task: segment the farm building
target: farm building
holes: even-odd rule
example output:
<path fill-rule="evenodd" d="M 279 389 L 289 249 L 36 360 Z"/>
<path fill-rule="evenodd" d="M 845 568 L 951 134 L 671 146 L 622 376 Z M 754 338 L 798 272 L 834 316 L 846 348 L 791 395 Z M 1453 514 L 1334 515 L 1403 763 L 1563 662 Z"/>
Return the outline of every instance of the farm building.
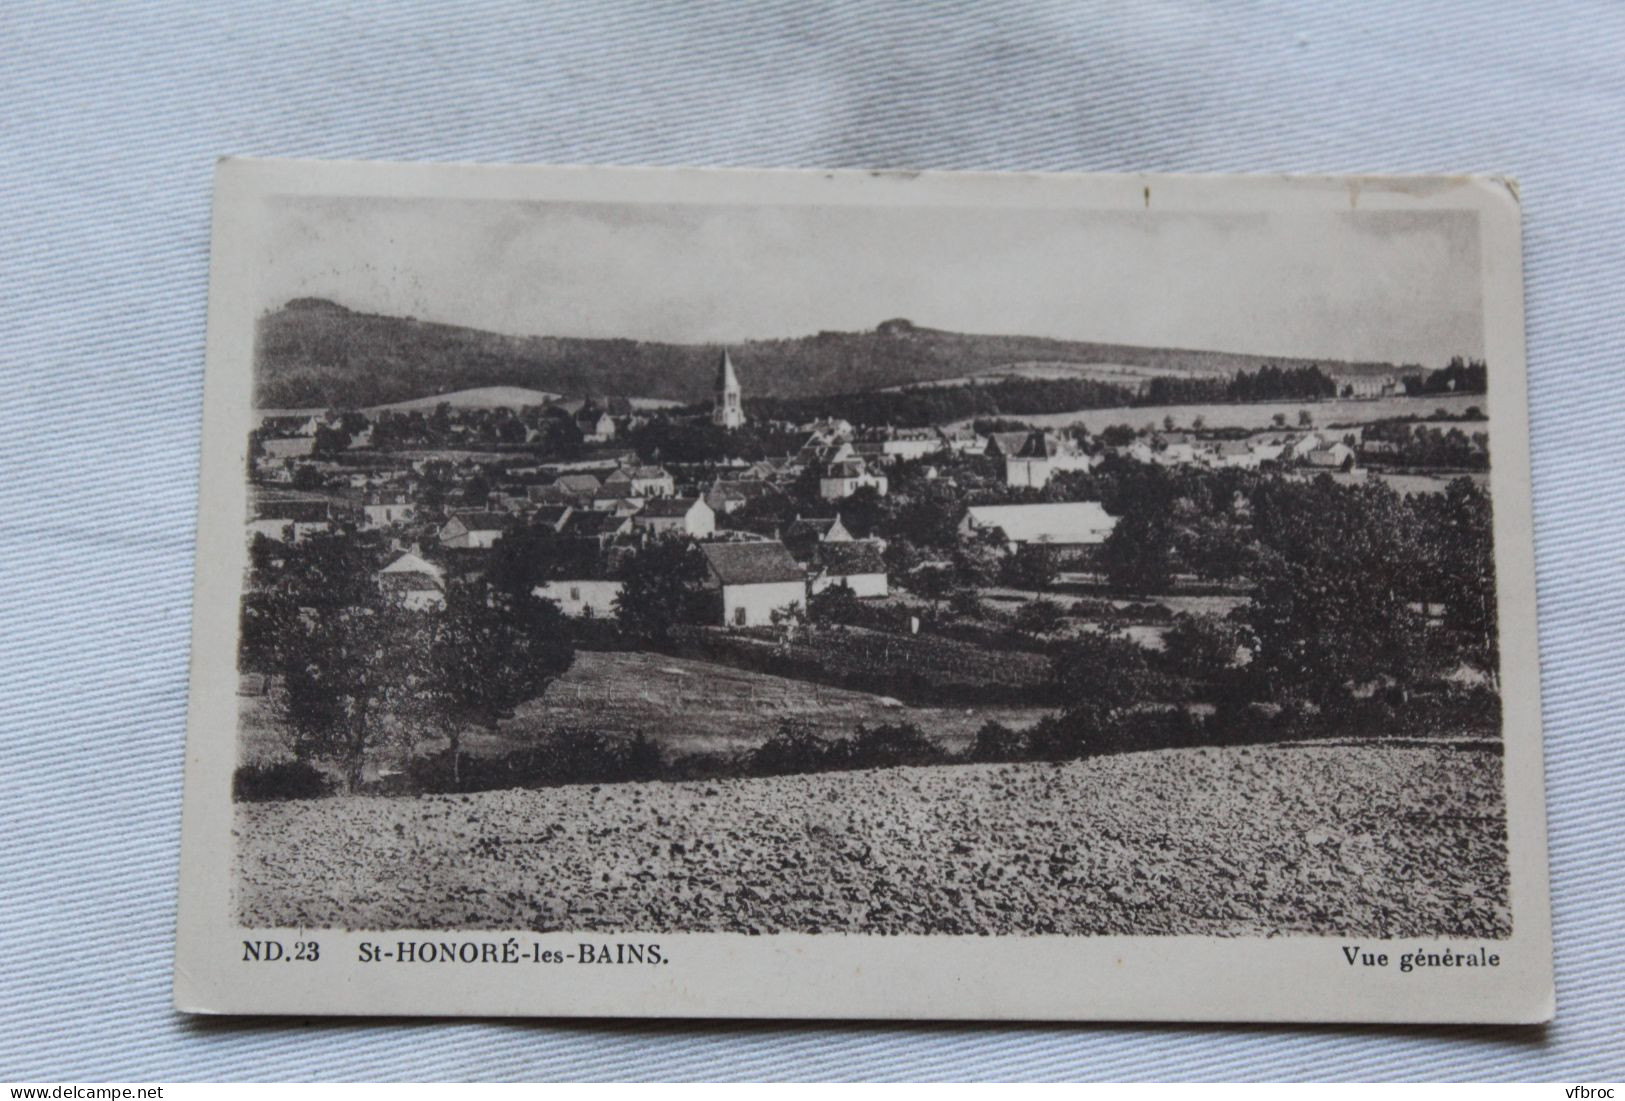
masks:
<path fill-rule="evenodd" d="M 557 602 L 564 614 L 574 617 L 597 618 L 613 618 L 616 614 L 615 601 L 622 591 L 622 581 L 603 578 L 570 578 L 559 580 L 549 580 L 533 590 L 535 596 Z"/>
<path fill-rule="evenodd" d="M 715 530 L 715 513 L 703 498 L 672 498 L 652 498 L 631 519 L 638 530 L 656 535 L 677 534 L 700 538 L 713 534 Z"/>
<path fill-rule="evenodd" d="M 878 545 L 871 540 L 820 543 L 813 549 L 811 591 L 815 594 L 833 586 L 846 585 L 857 597 L 886 597 L 889 592 L 887 573 Z"/>
<path fill-rule="evenodd" d="M 438 537 L 443 546 L 457 548 L 490 548 L 506 531 L 513 518 L 505 514 L 481 511 L 455 512 L 441 528 Z"/>
<path fill-rule="evenodd" d="M 1049 503 L 970 507 L 960 526 L 961 535 L 968 537 L 994 531 L 1000 532 L 1011 551 L 1027 543 L 1039 543 L 1061 547 L 1094 547 L 1104 542 L 1115 526 L 1117 520 L 1105 512 L 1098 502 Z"/>
<path fill-rule="evenodd" d="M 571 473 L 559 475 L 553 484 L 562 493 L 578 498 L 590 498 L 600 491 L 602 484 L 598 477 L 590 473 Z"/>
<path fill-rule="evenodd" d="M 888 478 L 870 472 L 862 461 L 850 459 L 830 465 L 820 481 L 820 494 L 826 501 L 848 498 L 860 488 L 872 486 L 881 497 L 887 493 Z"/>
<path fill-rule="evenodd" d="M 437 610 L 445 606 L 445 570 L 424 559 L 415 553 L 407 552 L 380 570 L 377 581 L 384 592 L 398 595 L 406 608 L 413 610 Z"/>
<path fill-rule="evenodd" d="M 744 627 L 770 625 L 773 612 L 791 607 L 804 608 L 806 603 L 806 572 L 781 542 L 775 541 L 710 543 L 700 545 L 709 569 L 709 585 L 719 592 L 721 622 L 728 626 Z"/>

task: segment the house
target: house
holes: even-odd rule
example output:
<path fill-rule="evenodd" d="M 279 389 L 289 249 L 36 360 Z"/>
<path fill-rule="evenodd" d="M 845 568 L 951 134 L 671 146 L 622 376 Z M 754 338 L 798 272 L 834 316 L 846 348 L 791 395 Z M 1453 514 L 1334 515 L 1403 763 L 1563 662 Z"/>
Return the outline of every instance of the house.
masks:
<path fill-rule="evenodd" d="M 1325 445 L 1310 452 L 1304 457 L 1304 461 L 1310 466 L 1322 468 L 1342 469 L 1346 463 L 1352 466 L 1355 453 L 1349 445 L 1340 441 Z"/>
<path fill-rule="evenodd" d="M 622 496 L 641 497 L 669 497 L 675 495 L 676 490 L 674 477 L 661 466 L 639 466 L 629 471 L 629 493 Z"/>
<path fill-rule="evenodd" d="M 1210 461 L 1214 466 L 1244 469 L 1257 469 L 1264 459 L 1259 449 L 1248 440 L 1218 440 L 1210 452 Z"/>
<path fill-rule="evenodd" d="M 985 453 L 987 440 L 976 433 L 973 427 L 965 424 L 956 428 L 938 428 L 942 449 L 954 454 Z"/>
<path fill-rule="evenodd" d="M 1018 454 L 1026 445 L 1032 433 L 1028 431 L 1015 431 L 990 433 L 986 438 L 984 453 L 987 457 L 1003 459 Z"/>
<path fill-rule="evenodd" d="M 1064 548 L 1096 547 L 1105 541 L 1116 525 L 1116 519 L 1105 512 L 1098 502 L 1047 503 L 969 507 L 960 527 L 961 536 L 971 537 L 984 532 L 1000 532 L 1008 547 L 1012 551 L 1025 544 L 1038 543 Z"/>
<path fill-rule="evenodd" d="M 575 415 L 575 424 L 585 443 L 602 443 L 614 438 L 616 430 L 614 421 L 609 413 L 594 403 L 588 401 Z"/>
<path fill-rule="evenodd" d="M 259 534 L 280 542 L 297 543 L 312 534 L 332 531 L 331 509 L 327 501 L 311 500 L 264 502 L 258 505 L 248 527 L 250 539 Z"/>
<path fill-rule="evenodd" d="M 790 608 L 806 608 L 806 572 L 782 543 L 776 541 L 769 541 L 702 544 L 700 548 L 707 561 L 709 586 L 719 593 L 721 621 L 726 626 L 745 627 L 771 625 L 774 612 Z"/>
<path fill-rule="evenodd" d="M 1006 485 L 1013 487 L 1044 488 L 1055 474 L 1065 471 L 1089 470 L 1097 462 L 1093 457 L 1081 452 L 1071 443 L 1044 432 L 1035 431 L 1027 435 L 1026 440 L 1012 452 L 1007 450 L 1011 440 L 999 446 L 1005 457 Z"/>
<path fill-rule="evenodd" d="M 850 496 L 860 488 L 871 487 L 882 497 L 887 493 L 888 481 L 885 476 L 874 474 L 860 460 L 847 460 L 830 466 L 820 480 L 820 496 L 826 500 L 839 500 Z"/>
<path fill-rule="evenodd" d="M 719 515 L 730 514 L 747 505 L 767 497 L 779 496 L 782 491 L 776 486 L 766 481 L 754 480 L 724 481 L 718 480 L 705 495 L 706 503 Z"/>
<path fill-rule="evenodd" d="M 563 531 L 569 518 L 575 511 L 571 505 L 546 505 L 535 509 L 530 518 L 531 524 L 536 527 L 545 527 L 557 534 Z"/>
<path fill-rule="evenodd" d="M 851 542 L 853 537 L 838 515 L 832 518 L 806 518 L 798 517 L 784 528 L 782 540 L 795 557 L 804 561 L 808 559 L 817 545 L 824 542 L 840 543 Z"/>
<path fill-rule="evenodd" d="M 397 595 L 409 610 L 437 610 L 445 607 L 445 570 L 412 552 L 407 552 L 383 568 L 376 577 L 382 591 Z"/>
<path fill-rule="evenodd" d="M 533 590 L 535 596 L 556 602 L 565 615 L 582 618 L 614 618 L 616 614 L 615 603 L 623 588 L 622 581 L 608 578 L 582 577 L 547 581 Z"/>
<path fill-rule="evenodd" d="M 889 591 L 886 569 L 878 544 L 868 540 L 820 543 L 813 549 L 811 591 L 816 594 L 832 586 L 846 585 L 857 597 L 886 597 Z"/>
<path fill-rule="evenodd" d="M 362 528 L 367 529 L 376 529 L 412 521 L 417 513 L 415 503 L 400 499 L 373 501 L 362 505 Z"/>
<path fill-rule="evenodd" d="M 590 500 L 601 489 L 602 483 L 595 474 L 583 473 L 560 474 L 552 485 L 560 492 L 573 498 Z"/>
<path fill-rule="evenodd" d="M 634 530 L 631 518 L 606 511 L 573 510 L 558 531 L 562 537 L 592 541 L 598 547 L 602 549 L 618 537 L 629 534 Z"/>
<path fill-rule="evenodd" d="M 483 511 L 453 512 L 451 517 L 439 530 L 438 537 L 442 546 L 463 549 L 483 549 L 491 547 L 507 531 L 514 518 L 506 514 Z"/>
<path fill-rule="evenodd" d="M 668 497 L 650 499 L 632 519 L 637 530 L 656 535 L 679 534 L 694 538 L 702 538 L 715 532 L 715 513 L 702 497 L 686 498 Z"/>
<path fill-rule="evenodd" d="M 937 452 L 943 448 L 943 439 L 935 428 L 923 428 L 919 429 L 893 429 L 881 443 L 885 455 L 895 459 L 910 460 L 919 459 Z"/>

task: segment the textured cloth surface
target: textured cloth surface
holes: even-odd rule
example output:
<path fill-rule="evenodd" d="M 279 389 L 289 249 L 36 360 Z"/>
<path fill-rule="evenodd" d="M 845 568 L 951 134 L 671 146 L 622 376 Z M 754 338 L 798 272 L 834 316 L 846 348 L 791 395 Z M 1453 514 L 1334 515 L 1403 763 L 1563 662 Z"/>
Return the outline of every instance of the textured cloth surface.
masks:
<path fill-rule="evenodd" d="M 1624 1070 L 1624 806 L 1625 546 L 1625 218 L 1625 6 L 1590 3 L 1122 4 L 645 3 L 337 5 L 281 1 L 243 4 L 5 5 L 0 18 L 0 512 L 0 723 L 6 754 L 0 773 L 0 1079 L 848 1077 L 1619 1078 Z M 979 169 L 1504 172 L 1522 181 L 1559 1017 L 1546 1031 L 1475 1029 L 904 1026 L 518 1022 L 197 1022 L 173 1013 L 170 1000 L 212 160 L 224 153 L 397 159 Z"/>

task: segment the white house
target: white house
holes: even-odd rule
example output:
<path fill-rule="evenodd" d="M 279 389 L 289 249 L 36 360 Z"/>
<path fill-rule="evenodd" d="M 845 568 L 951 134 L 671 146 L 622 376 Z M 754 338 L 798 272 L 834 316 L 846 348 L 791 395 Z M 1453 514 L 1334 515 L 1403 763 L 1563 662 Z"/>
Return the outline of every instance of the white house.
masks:
<path fill-rule="evenodd" d="M 871 473 L 862 461 L 849 459 L 830 466 L 820 480 L 820 494 L 824 500 L 837 500 L 847 498 L 864 486 L 873 487 L 879 496 L 887 495 L 888 480 L 885 476 Z"/>
<path fill-rule="evenodd" d="M 409 501 L 396 500 L 368 503 L 362 506 L 362 527 L 368 529 L 388 527 L 398 523 L 410 522 L 416 516 L 416 505 Z"/>
<path fill-rule="evenodd" d="M 612 618 L 616 615 L 615 602 L 623 587 L 622 581 L 600 578 L 583 578 L 579 579 L 550 580 L 533 590 L 535 596 L 557 602 L 564 614 L 574 617 L 597 618 Z"/>
<path fill-rule="evenodd" d="M 620 494 L 624 497 L 669 497 L 675 495 L 675 482 L 673 476 L 661 466 L 641 466 L 625 472 L 628 481 L 627 492 Z"/>
<path fill-rule="evenodd" d="M 1104 543 L 1116 525 L 1116 518 L 1108 515 L 1097 501 L 1048 503 L 969 507 L 960 527 L 961 534 L 968 537 L 982 532 L 999 531 L 1011 551 L 1027 543 L 1039 543 L 1061 547 L 1092 547 Z"/>
<path fill-rule="evenodd" d="M 820 543 L 812 550 L 813 568 L 811 591 L 816 594 L 832 586 L 845 585 L 858 597 L 886 597 L 889 591 L 886 568 L 877 544 L 868 540 Z"/>
<path fill-rule="evenodd" d="M 378 575 L 378 583 L 384 591 L 398 594 L 406 608 L 413 610 L 438 610 L 445 606 L 445 570 L 414 553 L 403 554 L 381 570 Z"/>
<path fill-rule="evenodd" d="M 1304 458 L 1306 463 L 1311 466 L 1324 468 L 1341 469 L 1346 462 L 1352 464 L 1356 452 L 1347 444 L 1339 441 L 1324 445 L 1308 453 Z"/>
<path fill-rule="evenodd" d="M 438 537 L 443 546 L 457 548 L 490 548 L 506 532 L 513 517 L 504 514 L 480 511 L 455 512 L 441 528 Z"/>
<path fill-rule="evenodd" d="M 779 541 L 729 543 L 708 543 L 700 545 L 709 569 L 709 585 L 721 595 L 720 613 L 724 625 L 738 627 L 771 625 L 773 612 L 792 607 L 805 609 L 807 594 L 806 573 Z"/>
<path fill-rule="evenodd" d="M 695 538 L 703 538 L 715 532 L 715 513 L 702 497 L 686 498 L 666 497 L 650 499 L 631 519 L 638 530 L 655 535 L 680 534 Z"/>

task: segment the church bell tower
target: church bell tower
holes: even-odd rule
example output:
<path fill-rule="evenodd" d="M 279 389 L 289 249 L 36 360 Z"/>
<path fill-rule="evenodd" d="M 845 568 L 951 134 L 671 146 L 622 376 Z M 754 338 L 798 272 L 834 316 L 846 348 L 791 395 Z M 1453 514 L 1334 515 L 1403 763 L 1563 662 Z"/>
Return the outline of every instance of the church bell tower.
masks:
<path fill-rule="evenodd" d="M 726 348 L 720 358 L 715 386 L 715 403 L 712 422 L 720 427 L 731 430 L 741 427 L 745 420 L 741 398 L 741 388 Z"/>

